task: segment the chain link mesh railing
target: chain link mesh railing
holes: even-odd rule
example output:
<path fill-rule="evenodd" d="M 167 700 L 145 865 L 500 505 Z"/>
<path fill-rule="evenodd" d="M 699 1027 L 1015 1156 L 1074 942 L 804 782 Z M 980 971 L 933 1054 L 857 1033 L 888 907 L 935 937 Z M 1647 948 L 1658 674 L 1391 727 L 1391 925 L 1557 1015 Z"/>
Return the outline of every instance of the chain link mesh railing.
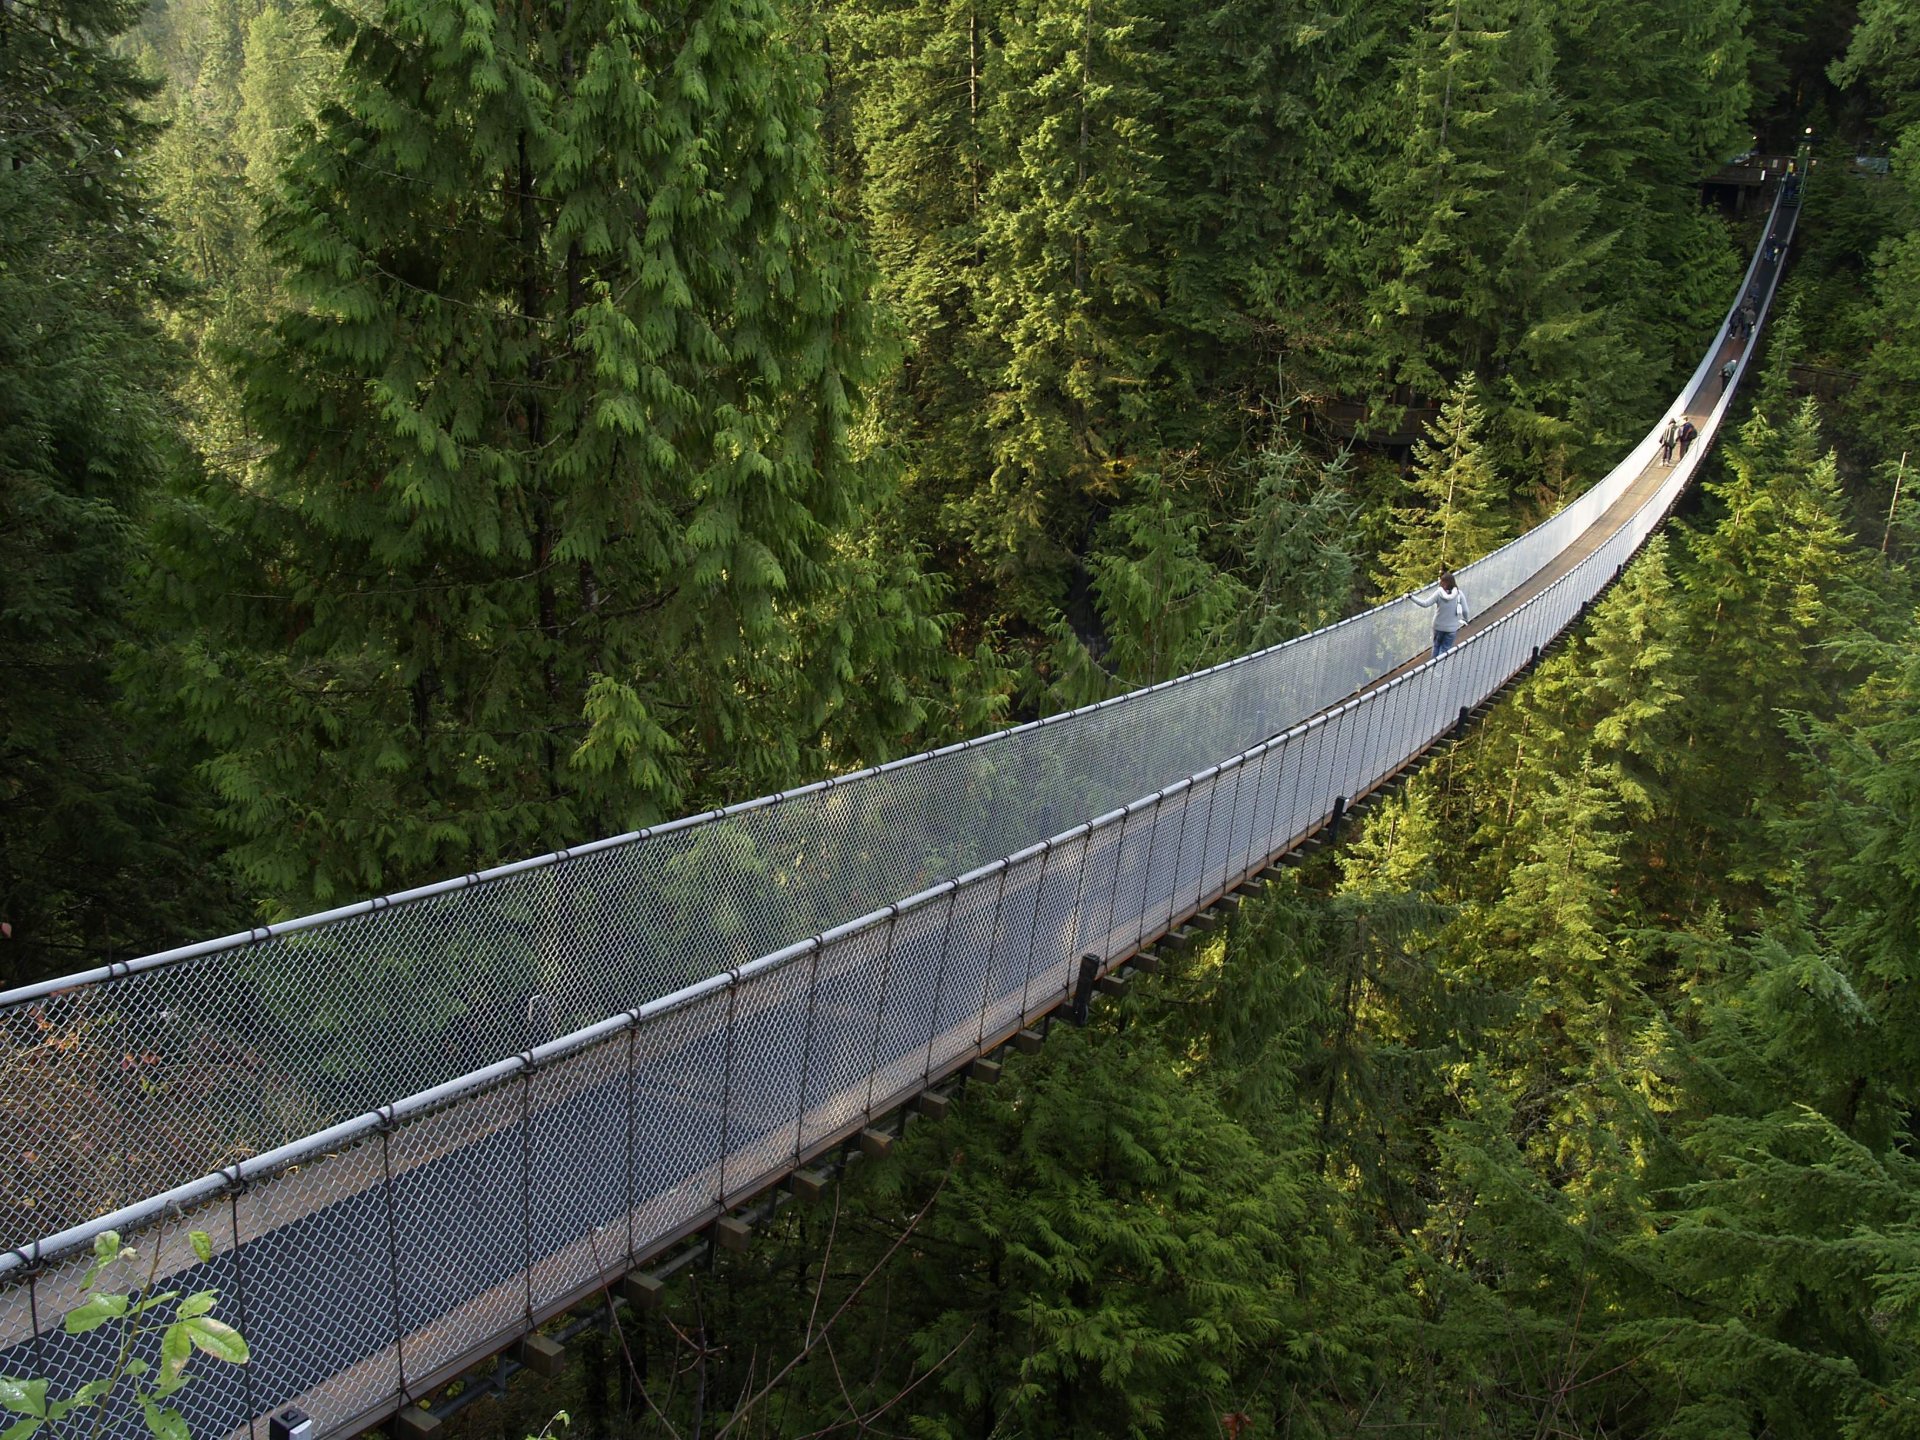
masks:
<path fill-rule="evenodd" d="M 233 1296 L 256 1362 L 184 1394 L 194 1433 L 248 1430 L 266 1411 L 297 1402 L 334 1434 L 374 1421 L 694 1228 L 1062 1001 L 1085 954 L 1111 965 L 1244 878 L 1415 756 L 1522 669 L 1618 573 L 1685 487 L 1726 407 L 1723 395 L 1703 419 L 1701 448 L 1670 470 L 1651 469 L 1652 435 L 1601 485 L 1533 532 L 1460 573 L 1479 611 L 1531 578 L 1538 590 L 1437 660 L 1402 668 L 1425 647 L 1426 617 L 1402 600 L 1259 655 L 1088 709 L 852 777 L 418 892 L 0 997 L 8 1020 L 9 1229 L 22 1248 L 0 1259 L 0 1373 L 46 1375 L 60 1393 L 104 1371 L 97 1338 L 61 1333 L 92 1235 L 114 1225 L 161 1251 L 161 1277 Z M 1680 402 L 1700 407 L 1728 335 L 1724 325 Z M 1770 301 L 1774 271 L 1757 253 L 1741 293 Z M 190 1227 L 210 1232 L 217 1254 L 203 1265 L 185 1240 Z M 1795 213 L 1776 204 L 1772 232 L 1789 239 Z M 526 1049 L 481 1069 L 475 1058 Z"/>

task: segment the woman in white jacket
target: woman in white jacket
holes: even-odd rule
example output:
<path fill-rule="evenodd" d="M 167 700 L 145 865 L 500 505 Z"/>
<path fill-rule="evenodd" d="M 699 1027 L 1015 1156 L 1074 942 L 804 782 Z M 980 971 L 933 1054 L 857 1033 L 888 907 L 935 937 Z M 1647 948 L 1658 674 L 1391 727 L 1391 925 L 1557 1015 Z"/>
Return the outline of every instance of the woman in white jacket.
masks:
<path fill-rule="evenodd" d="M 1454 645 L 1458 631 L 1470 618 L 1464 593 L 1458 588 L 1455 575 L 1450 569 L 1441 573 L 1438 593 L 1432 599 L 1424 598 L 1417 592 L 1410 597 L 1417 606 L 1434 609 L 1433 655 L 1437 658 Z"/>

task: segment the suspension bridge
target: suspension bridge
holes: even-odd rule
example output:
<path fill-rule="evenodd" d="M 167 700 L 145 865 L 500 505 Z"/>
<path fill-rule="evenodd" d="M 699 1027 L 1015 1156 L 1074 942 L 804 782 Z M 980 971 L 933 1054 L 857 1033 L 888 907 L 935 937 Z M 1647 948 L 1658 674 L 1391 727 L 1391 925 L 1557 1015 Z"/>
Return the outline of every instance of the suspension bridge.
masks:
<path fill-rule="evenodd" d="M 983 1059 L 1328 826 L 1403 771 L 1526 670 L 1616 577 L 1689 485 L 1743 378 L 1754 340 L 1737 322 L 1749 303 L 1764 322 L 1798 210 L 1783 191 L 1726 318 L 1678 398 L 1611 474 L 1547 521 L 1459 573 L 1477 613 L 1451 654 L 1427 660 L 1429 616 L 1406 596 L 1286 644 L 1088 708 L 807 787 L 487 872 L 0 994 L 5 1169 L 0 1201 L 0 1375 L 47 1377 L 61 1396 L 112 1368 L 116 1328 L 65 1334 L 98 1233 L 114 1228 L 151 1258 L 167 1288 L 214 1288 L 254 1352 L 249 1366 L 209 1366 L 176 1400 L 195 1435 L 267 1435 L 268 1417 L 294 1406 L 314 1419 L 314 1436 L 349 1435 L 388 1419 L 559 1314 L 863 1132 L 926 1089 Z M 1691 418 L 1701 437 L 1685 456 L 1663 464 L 1659 436 L 1669 416 Z M 109 1434 L 143 1430 L 133 1411 L 109 1418 Z M 213 1238 L 211 1260 L 189 1242 L 196 1229 Z"/>

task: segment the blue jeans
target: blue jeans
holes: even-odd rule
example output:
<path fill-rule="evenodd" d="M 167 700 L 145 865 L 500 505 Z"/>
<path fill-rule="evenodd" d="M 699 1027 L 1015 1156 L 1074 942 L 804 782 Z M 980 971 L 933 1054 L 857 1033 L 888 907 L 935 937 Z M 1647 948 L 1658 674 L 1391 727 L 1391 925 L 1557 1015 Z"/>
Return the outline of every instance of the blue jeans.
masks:
<path fill-rule="evenodd" d="M 1433 656 L 1436 658 L 1450 650 L 1456 642 L 1457 632 L 1452 630 L 1435 630 L 1433 640 Z"/>

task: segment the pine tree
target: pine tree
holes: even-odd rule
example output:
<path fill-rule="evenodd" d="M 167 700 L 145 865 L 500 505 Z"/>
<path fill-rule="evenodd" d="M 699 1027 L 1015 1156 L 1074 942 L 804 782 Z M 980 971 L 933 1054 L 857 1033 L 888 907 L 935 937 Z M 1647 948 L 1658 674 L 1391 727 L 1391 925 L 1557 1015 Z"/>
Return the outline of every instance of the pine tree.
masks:
<path fill-rule="evenodd" d="M 819 623 L 861 591 L 874 556 L 853 538 L 872 499 L 872 476 L 850 456 L 848 430 L 868 350 L 863 274 L 824 213 L 811 72 L 780 42 L 775 11 L 760 0 L 715 0 L 671 21 L 617 0 L 551 13 L 399 0 L 379 16 L 325 9 L 329 35 L 346 53 L 341 95 L 269 204 L 266 235 L 298 301 L 246 369 L 249 414 L 270 449 L 257 485 L 210 484 L 179 597 L 221 637 L 181 653 L 188 719 L 218 752 L 211 765 L 249 882 L 278 896 L 323 901 L 629 827 L 706 797 L 762 792 L 820 765 L 823 729 L 840 755 L 888 751 L 919 722 L 919 700 L 868 707 L 852 665 L 924 647 L 919 618 L 870 602 Z"/>
<path fill-rule="evenodd" d="M 1248 592 L 1236 578 L 1213 565 L 1202 552 L 1204 519 L 1178 476 L 1147 473 L 1135 480 L 1129 502 L 1114 511 L 1086 563 L 1099 626 L 1097 656 L 1062 615 L 1053 626 L 1052 662 L 1059 676 L 1051 687 L 1053 701 L 1065 709 L 1120 691 L 1155 684 L 1225 658 L 1231 618 L 1243 612 Z"/>
<path fill-rule="evenodd" d="M 1391 508 L 1393 545 L 1382 558 L 1373 578 L 1383 596 L 1397 595 L 1431 582 L 1441 570 L 1464 564 L 1495 548 L 1506 527 L 1503 487 L 1485 451 L 1483 439 L 1484 413 L 1478 401 L 1475 377 L 1466 374 L 1454 385 L 1437 418 L 1427 424 L 1425 437 L 1414 445 L 1412 473 L 1405 484 L 1412 503 Z"/>
<path fill-rule="evenodd" d="M 1428 396 L 1447 389 L 1447 377 L 1478 371 L 1502 458 L 1542 471 L 1548 490 L 1560 491 L 1572 456 L 1595 438 L 1578 377 L 1608 365 L 1586 290 L 1605 253 L 1605 240 L 1594 233 L 1597 198 L 1580 187 L 1572 165 L 1572 139 L 1553 83 L 1554 49 L 1541 10 L 1520 0 L 1440 0 L 1405 58 L 1400 101 L 1411 121 L 1399 165 L 1383 173 L 1380 205 L 1399 250 L 1396 267 L 1374 301 L 1378 323 L 1397 338 L 1399 380 Z"/>
<path fill-rule="evenodd" d="M 1232 532 L 1233 548 L 1241 556 L 1251 596 L 1231 645 L 1241 654 L 1273 645 L 1331 623 L 1352 612 L 1359 578 L 1357 520 L 1350 455 L 1343 450 L 1322 465 L 1315 465 L 1298 442 L 1286 442 L 1275 436 L 1263 443 L 1243 467 L 1251 484 L 1245 513 L 1235 521 Z"/>
<path fill-rule="evenodd" d="M 197 799 L 170 736 L 122 703 L 116 672 L 122 654 L 147 642 L 133 591 L 147 554 L 142 532 L 149 504 L 181 456 L 164 395 L 176 359 L 149 319 L 155 306 L 178 296 L 137 171 L 156 133 L 141 113 L 156 91 L 113 46 L 137 19 L 137 8 L 112 0 L 38 0 L 0 10 L 0 672 L 0 914 L 14 934 L 0 949 L 6 984 L 125 958 L 223 915 L 219 887 L 188 883 L 206 857 L 198 832 Z"/>
<path fill-rule="evenodd" d="M 881 427 L 901 455 L 907 521 L 958 584 L 969 610 L 983 615 L 1004 613 L 992 558 L 970 544 L 977 495 L 986 489 L 993 462 L 981 417 L 987 394 L 980 302 L 986 280 L 984 230 L 989 182 L 1002 160 L 989 124 L 1000 75 L 998 56 L 1011 7 L 996 0 L 923 0 L 910 6 L 849 0 L 834 7 L 828 29 L 843 61 L 844 85 L 850 94 L 851 142 L 857 156 L 857 194 L 891 324 L 899 329 L 903 355 L 877 399 Z"/>
<path fill-rule="evenodd" d="M 987 491 L 975 497 L 967 522 L 973 546 L 996 565 L 1002 588 L 1028 616 L 1058 603 L 1095 502 L 1115 496 L 1150 432 L 1158 366 L 1153 315 L 1165 293 L 1159 258 L 1147 243 L 1165 199 L 1153 116 L 1161 29 L 1157 15 L 1137 0 L 1037 0 L 1011 17 L 996 63 L 987 123 L 995 153 L 1005 157 L 989 181 L 980 315 L 994 348 L 983 358 L 990 389 L 983 421 L 991 438 L 993 467 Z"/>
<path fill-rule="evenodd" d="M 1785 861 L 1767 841 L 1758 821 L 1780 815 L 1801 789 L 1784 757 L 1791 743 L 1781 721 L 1782 712 L 1832 714 L 1841 682 L 1836 666 L 1817 651 L 1818 642 L 1847 628 L 1856 569 L 1831 453 L 1821 454 L 1817 410 L 1810 399 L 1780 427 L 1756 414 L 1727 452 L 1730 477 L 1706 486 L 1717 511 L 1712 527 L 1687 537 L 1693 560 L 1684 575 L 1699 679 L 1689 696 L 1685 803 L 1697 807 L 1720 863 L 1703 851 L 1694 859 L 1696 879 L 1711 865 L 1737 884 L 1783 876 Z M 1752 774 L 1756 783 L 1728 794 L 1721 777 L 1728 773 Z"/>
<path fill-rule="evenodd" d="M 1557 41 L 1554 77 L 1575 144 L 1574 166 L 1582 184 L 1599 195 L 1609 241 L 1604 264 L 1593 277 L 1594 294 L 1607 306 L 1612 353 L 1591 366 L 1585 385 L 1599 415 L 1614 422 L 1613 443 L 1623 446 L 1694 364 L 1710 328 L 1704 324 L 1739 282 L 1739 259 L 1719 218 L 1695 201 L 1695 179 L 1746 144 L 1750 112 L 1747 62 L 1752 50 L 1745 7 L 1736 0 L 1715 0 L 1677 10 L 1653 0 L 1599 0 L 1588 6 L 1555 8 L 1546 14 Z"/>

